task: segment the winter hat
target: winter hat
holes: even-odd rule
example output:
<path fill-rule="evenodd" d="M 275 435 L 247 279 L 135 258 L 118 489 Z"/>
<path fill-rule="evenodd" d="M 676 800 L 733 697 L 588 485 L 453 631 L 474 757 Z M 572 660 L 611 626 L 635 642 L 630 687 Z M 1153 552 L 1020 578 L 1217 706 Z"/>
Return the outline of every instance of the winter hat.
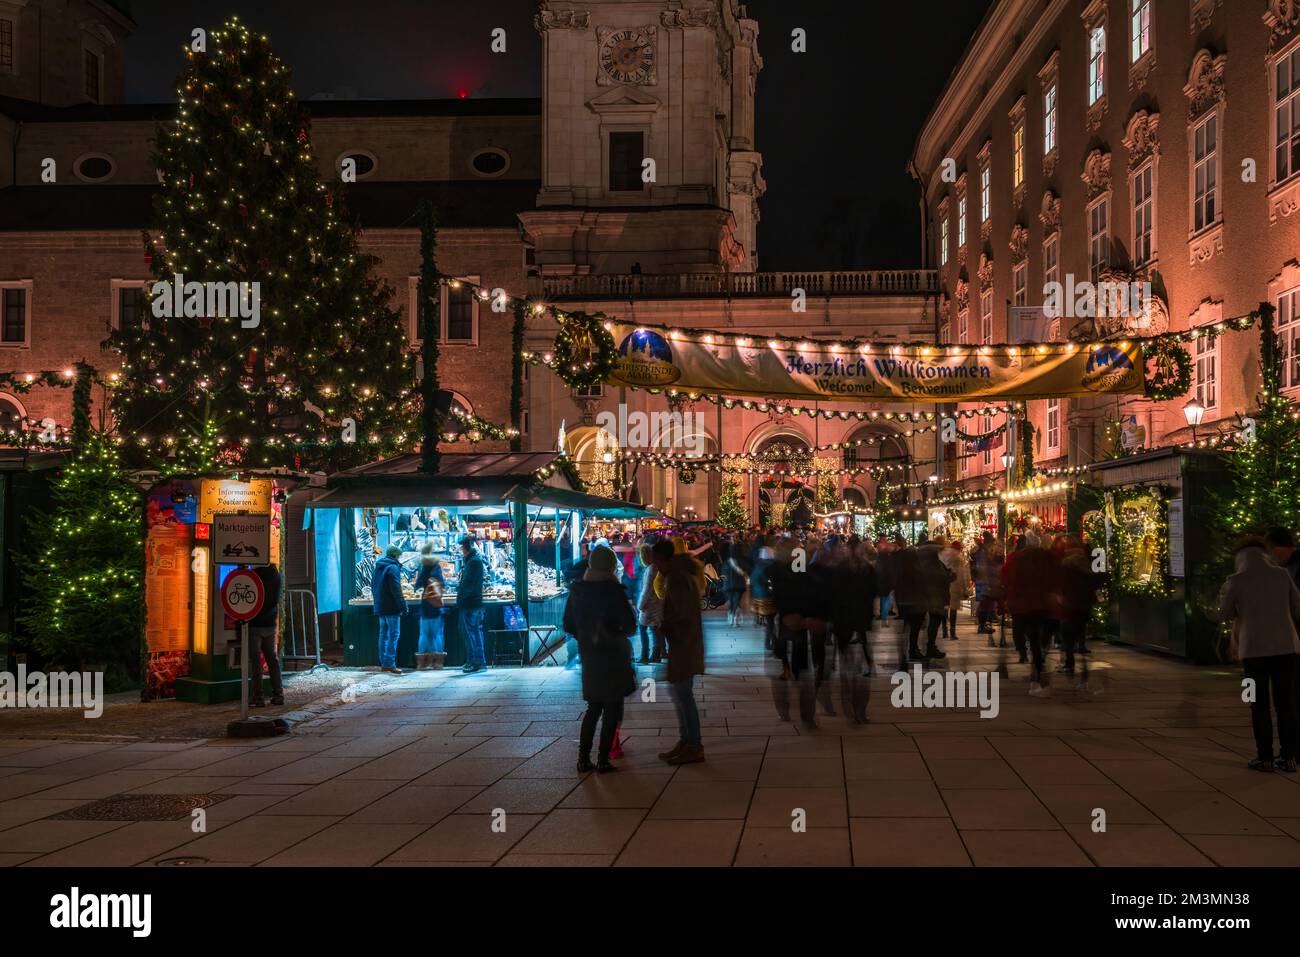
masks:
<path fill-rule="evenodd" d="M 395 544 L 390 544 L 387 548 L 385 553 L 387 557 L 396 559 L 401 557 L 402 551 L 401 547 Z"/>
<path fill-rule="evenodd" d="M 605 546 L 597 546 L 592 548 L 588 557 L 588 568 L 584 575 L 584 581 L 615 581 L 615 571 L 617 564 L 616 554 L 609 548 Z"/>

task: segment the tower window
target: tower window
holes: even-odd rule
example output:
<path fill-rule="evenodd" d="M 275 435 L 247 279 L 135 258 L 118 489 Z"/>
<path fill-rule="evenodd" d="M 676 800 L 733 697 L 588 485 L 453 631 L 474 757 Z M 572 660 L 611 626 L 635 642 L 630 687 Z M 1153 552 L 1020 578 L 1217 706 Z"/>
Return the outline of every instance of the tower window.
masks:
<path fill-rule="evenodd" d="M 101 57 L 91 50 L 84 50 L 84 93 L 92 102 L 99 103 L 101 99 Z"/>
<path fill-rule="evenodd" d="M 12 73 L 14 69 L 14 20 L 7 18 L 0 18 L 0 72 Z"/>
<path fill-rule="evenodd" d="M 609 190 L 614 191 L 643 191 L 644 185 L 641 176 L 645 150 L 644 146 L 645 136 L 644 132 L 631 132 L 623 131 L 609 133 Z"/>

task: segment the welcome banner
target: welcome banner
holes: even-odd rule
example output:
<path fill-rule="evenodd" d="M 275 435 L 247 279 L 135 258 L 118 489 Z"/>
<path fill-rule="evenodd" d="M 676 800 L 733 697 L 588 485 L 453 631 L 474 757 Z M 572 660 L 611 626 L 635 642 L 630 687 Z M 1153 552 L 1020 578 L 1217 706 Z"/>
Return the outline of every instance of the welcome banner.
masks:
<path fill-rule="evenodd" d="M 1144 365 L 1142 345 L 1130 342 L 1094 347 L 1053 343 L 1043 352 L 1035 346 L 996 346 L 983 353 L 976 347 L 962 347 L 959 355 L 937 346 L 873 347 L 867 352 L 815 342 L 805 343 L 703 334 L 610 321 L 604 324 L 613 336 L 618 355 L 611 378 L 615 384 L 705 393 L 775 398 L 884 402 L 953 402 L 1070 397 L 1144 393 Z"/>

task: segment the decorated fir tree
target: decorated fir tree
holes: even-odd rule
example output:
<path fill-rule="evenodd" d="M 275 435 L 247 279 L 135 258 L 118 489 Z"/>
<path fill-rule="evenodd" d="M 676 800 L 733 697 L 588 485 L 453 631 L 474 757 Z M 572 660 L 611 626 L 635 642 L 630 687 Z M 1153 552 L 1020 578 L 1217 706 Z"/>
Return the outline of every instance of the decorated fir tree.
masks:
<path fill-rule="evenodd" d="M 748 514 L 741 495 L 739 482 L 734 477 L 725 477 L 722 483 L 716 510 L 716 520 L 718 524 L 727 529 L 735 531 L 742 530 L 748 525 Z"/>
<path fill-rule="evenodd" d="M 221 466 L 339 468 L 409 448 L 418 440 L 414 369 L 399 314 L 389 306 L 393 290 L 372 275 L 375 259 L 359 252 L 357 227 L 347 217 L 341 183 L 321 184 L 307 116 L 290 87 L 289 71 L 267 41 L 233 18 L 207 35 L 205 50 L 186 49 L 190 64 L 177 83 L 177 118 L 159 128 L 155 161 L 161 183 L 154 209 L 156 234 L 145 234 L 145 259 L 159 283 L 139 324 L 116 330 L 107 343 L 123 355 L 123 384 L 115 391 L 114 412 L 130 458 L 153 465 L 179 458 L 179 444 L 202 445 L 212 422 L 218 423 Z"/>
<path fill-rule="evenodd" d="M 28 529 L 36 558 L 22 566 L 24 612 L 21 621 L 31 646 L 46 659 L 47 665 L 78 669 L 86 665 L 107 666 L 109 687 L 128 685 L 137 677 L 143 621 L 142 557 L 143 553 L 142 499 L 139 489 L 126 479 L 115 442 L 102 432 L 90 432 L 74 452 L 53 486 L 49 512 L 33 516 Z"/>

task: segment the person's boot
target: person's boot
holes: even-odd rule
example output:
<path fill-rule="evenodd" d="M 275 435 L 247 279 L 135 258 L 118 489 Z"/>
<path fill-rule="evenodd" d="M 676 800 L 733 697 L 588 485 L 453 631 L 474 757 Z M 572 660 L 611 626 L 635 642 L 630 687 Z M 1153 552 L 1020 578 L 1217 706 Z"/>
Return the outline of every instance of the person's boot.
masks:
<path fill-rule="evenodd" d="M 603 774 L 611 772 L 615 772 L 619 770 L 615 765 L 611 763 L 609 756 L 602 755 L 598 758 L 598 762 L 595 769 L 597 774 Z"/>
<path fill-rule="evenodd" d="M 429 654 L 417 653 L 415 656 L 415 671 L 421 671 L 429 669 Z"/>
<path fill-rule="evenodd" d="M 620 759 L 624 757 L 621 741 L 621 736 L 618 730 L 616 729 L 614 740 L 609 756 L 615 759 Z"/>
<path fill-rule="evenodd" d="M 582 774 L 589 773 L 596 770 L 596 766 L 591 762 L 589 753 L 580 751 L 577 762 L 576 769 L 578 773 Z"/>
<path fill-rule="evenodd" d="M 992 631 L 988 632 L 988 637 L 987 641 L 988 647 L 992 648 L 996 646 L 994 639 Z"/>
<path fill-rule="evenodd" d="M 936 645 L 930 645 L 927 649 L 925 655 L 926 659 L 934 659 L 941 660 L 946 658 L 946 654 L 939 650 Z"/>
<path fill-rule="evenodd" d="M 668 764 L 677 765 L 681 765 L 701 762 L 705 760 L 703 746 L 696 744 L 684 744 L 680 752 L 672 758 L 666 759 Z"/>
<path fill-rule="evenodd" d="M 273 706 L 282 706 L 286 703 L 282 692 L 274 692 L 270 699 L 270 704 Z"/>
<path fill-rule="evenodd" d="M 431 654 L 431 661 L 430 666 L 431 670 L 443 670 L 447 654 L 436 652 Z"/>
<path fill-rule="evenodd" d="M 674 747 L 668 751 L 664 752 L 658 754 L 659 759 L 669 761 L 677 757 L 686 746 L 684 740 L 678 740 Z"/>

